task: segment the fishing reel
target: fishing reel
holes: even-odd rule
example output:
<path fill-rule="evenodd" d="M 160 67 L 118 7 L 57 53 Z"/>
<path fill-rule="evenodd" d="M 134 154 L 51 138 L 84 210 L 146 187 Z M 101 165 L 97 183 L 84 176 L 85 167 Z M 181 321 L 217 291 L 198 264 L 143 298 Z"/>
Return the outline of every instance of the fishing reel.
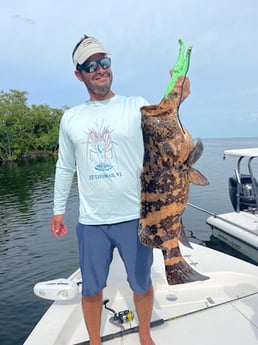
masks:
<path fill-rule="evenodd" d="M 123 324 L 129 322 L 133 320 L 134 316 L 133 317 L 133 312 L 130 310 L 125 310 L 117 312 L 114 310 L 108 307 L 107 308 L 107 303 L 110 301 L 107 299 L 103 301 L 104 308 L 110 311 L 114 314 L 109 320 L 111 323 L 119 327 L 123 328 Z"/>

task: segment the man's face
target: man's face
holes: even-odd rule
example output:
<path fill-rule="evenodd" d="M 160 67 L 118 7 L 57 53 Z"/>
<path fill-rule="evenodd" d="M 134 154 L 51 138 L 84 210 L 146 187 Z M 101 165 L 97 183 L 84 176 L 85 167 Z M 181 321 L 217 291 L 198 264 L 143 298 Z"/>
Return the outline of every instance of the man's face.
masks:
<path fill-rule="evenodd" d="M 104 69 L 98 64 L 96 71 L 88 73 L 83 70 L 79 70 L 81 71 L 76 70 L 75 73 L 76 77 L 85 84 L 87 88 L 90 95 L 91 100 L 103 100 L 109 98 L 113 94 L 111 90 L 111 86 L 113 77 L 112 72 L 110 68 Z M 87 62 L 98 60 L 105 57 L 105 54 L 99 53 L 100 54 L 95 54 L 90 57 Z"/>

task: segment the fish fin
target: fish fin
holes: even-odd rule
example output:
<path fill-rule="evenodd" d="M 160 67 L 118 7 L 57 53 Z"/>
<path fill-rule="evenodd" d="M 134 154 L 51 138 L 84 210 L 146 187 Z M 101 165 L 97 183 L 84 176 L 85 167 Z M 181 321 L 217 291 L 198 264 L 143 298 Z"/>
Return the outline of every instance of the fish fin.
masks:
<path fill-rule="evenodd" d="M 203 281 L 209 279 L 209 277 L 202 274 L 193 269 L 185 260 L 181 255 L 177 257 L 179 258 L 171 265 L 166 263 L 167 257 L 170 257 L 169 250 L 162 250 L 163 254 L 165 263 L 165 268 L 167 281 L 169 285 L 172 285 L 188 283 L 196 281 Z"/>
<path fill-rule="evenodd" d="M 205 176 L 200 172 L 197 170 L 193 168 L 191 168 L 189 174 L 189 182 L 194 184 L 196 185 L 205 186 L 209 184 L 209 182 Z"/>
<path fill-rule="evenodd" d="M 204 149 L 203 144 L 200 138 L 198 138 L 196 143 L 187 160 L 187 164 L 192 165 L 201 157 L 203 150 Z"/>
<path fill-rule="evenodd" d="M 183 224 L 182 223 L 182 219 L 181 222 L 181 229 L 179 233 L 179 241 L 185 246 L 189 248 L 192 248 L 192 246 L 189 241 L 184 230 Z"/>

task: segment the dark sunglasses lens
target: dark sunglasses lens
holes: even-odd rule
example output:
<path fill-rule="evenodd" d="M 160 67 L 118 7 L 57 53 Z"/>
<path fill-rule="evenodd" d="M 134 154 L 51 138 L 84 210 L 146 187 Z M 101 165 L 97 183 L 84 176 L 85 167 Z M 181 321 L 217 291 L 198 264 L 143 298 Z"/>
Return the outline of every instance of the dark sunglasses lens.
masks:
<path fill-rule="evenodd" d="M 100 60 L 99 59 L 99 63 L 103 69 L 107 69 L 110 68 L 111 64 L 111 59 L 109 58 L 104 58 Z"/>
<path fill-rule="evenodd" d="M 83 65 L 82 66 L 84 71 L 88 73 L 91 73 L 97 70 L 98 65 L 97 61 L 91 61 Z"/>
<path fill-rule="evenodd" d="M 87 73 L 92 73 L 96 71 L 99 64 L 103 69 L 107 69 L 110 68 L 111 64 L 111 59 L 107 57 L 99 60 L 95 60 L 87 62 L 88 63 L 82 64 L 79 68 L 79 70 L 83 70 Z"/>

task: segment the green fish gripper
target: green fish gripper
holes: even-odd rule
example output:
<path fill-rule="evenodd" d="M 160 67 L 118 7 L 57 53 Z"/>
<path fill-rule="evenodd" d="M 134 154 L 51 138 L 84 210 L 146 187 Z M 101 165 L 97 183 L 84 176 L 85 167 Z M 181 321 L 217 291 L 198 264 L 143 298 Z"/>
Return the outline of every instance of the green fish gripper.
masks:
<path fill-rule="evenodd" d="M 178 58 L 176 63 L 172 68 L 172 76 L 169 82 L 165 91 L 164 98 L 167 99 L 174 87 L 178 78 L 182 76 L 186 76 L 187 73 L 189 68 L 190 63 L 190 59 L 192 48 L 192 46 L 189 47 L 185 54 L 185 47 L 184 43 L 180 38 L 179 40 L 179 46 L 180 44 Z"/>

